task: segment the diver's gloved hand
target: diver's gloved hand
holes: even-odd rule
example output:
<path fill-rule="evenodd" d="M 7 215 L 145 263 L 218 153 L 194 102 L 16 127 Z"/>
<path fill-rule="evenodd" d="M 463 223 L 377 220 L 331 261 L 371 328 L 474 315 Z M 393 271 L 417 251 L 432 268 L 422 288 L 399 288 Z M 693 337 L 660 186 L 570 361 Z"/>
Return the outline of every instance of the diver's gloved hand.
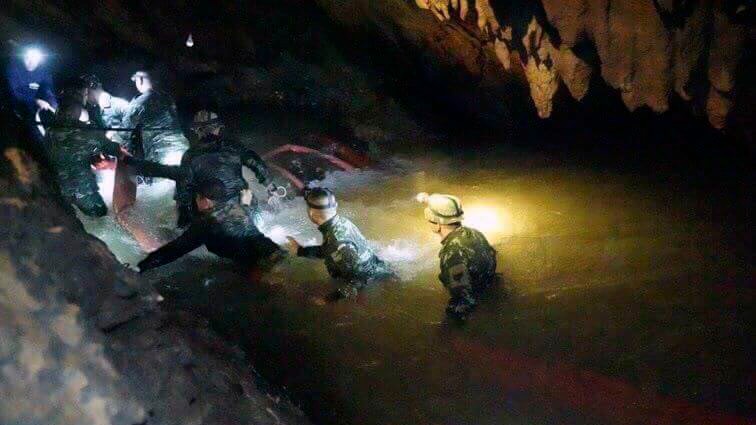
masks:
<path fill-rule="evenodd" d="M 276 210 L 281 208 L 282 199 L 286 197 L 287 193 L 286 188 L 282 186 L 278 186 L 272 183 L 266 187 L 266 189 L 269 196 L 267 203 L 272 208 Z"/>
<path fill-rule="evenodd" d="M 286 197 L 287 193 L 287 189 L 285 187 L 276 185 L 275 183 L 272 183 L 267 186 L 267 191 L 268 195 L 272 197 L 274 196 L 278 198 L 282 198 Z"/>

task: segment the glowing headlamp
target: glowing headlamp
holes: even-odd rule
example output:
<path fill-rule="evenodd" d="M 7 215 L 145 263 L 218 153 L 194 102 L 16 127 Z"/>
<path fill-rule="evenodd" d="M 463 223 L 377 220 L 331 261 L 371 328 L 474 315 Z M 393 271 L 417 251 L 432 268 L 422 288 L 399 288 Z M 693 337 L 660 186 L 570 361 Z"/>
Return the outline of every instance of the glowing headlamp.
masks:
<path fill-rule="evenodd" d="M 99 105 L 102 109 L 106 109 L 111 107 L 111 100 L 112 98 L 110 94 L 104 91 L 99 95 L 98 99 L 98 103 Z"/>
<path fill-rule="evenodd" d="M 45 55 L 39 48 L 31 47 L 26 49 L 23 55 L 25 61 L 40 63 L 45 59 Z"/>

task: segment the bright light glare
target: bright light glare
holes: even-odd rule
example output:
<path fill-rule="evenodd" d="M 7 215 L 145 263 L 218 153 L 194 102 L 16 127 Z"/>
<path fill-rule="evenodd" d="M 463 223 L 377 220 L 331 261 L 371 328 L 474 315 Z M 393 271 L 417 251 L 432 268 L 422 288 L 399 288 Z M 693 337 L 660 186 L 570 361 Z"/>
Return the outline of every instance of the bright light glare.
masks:
<path fill-rule="evenodd" d="M 191 48 L 192 46 L 193 48 L 194 44 L 193 38 L 191 33 L 190 33 L 186 41 L 186 46 Z"/>
<path fill-rule="evenodd" d="M 180 165 L 181 161 L 185 151 L 185 148 L 180 150 L 173 150 L 166 153 L 161 163 L 164 165 Z"/>
<path fill-rule="evenodd" d="M 474 205 L 469 207 L 465 207 L 464 222 L 465 225 L 478 230 L 489 236 L 501 236 L 505 234 L 511 233 L 512 229 L 511 219 L 508 213 L 501 208 L 486 206 L 480 206 Z"/>
<path fill-rule="evenodd" d="M 106 109 L 111 107 L 111 95 L 108 93 L 103 91 L 99 96 L 98 98 L 98 102 L 99 106 L 103 109 Z"/>
<path fill-rule="evenodd" d="M 30 63 L 34 63 L 38 64 L 42 62 L 45 56 L 43 52 L 40 49 L 32 47 L 27 49 L 24 53 L 24 60 Z"/>

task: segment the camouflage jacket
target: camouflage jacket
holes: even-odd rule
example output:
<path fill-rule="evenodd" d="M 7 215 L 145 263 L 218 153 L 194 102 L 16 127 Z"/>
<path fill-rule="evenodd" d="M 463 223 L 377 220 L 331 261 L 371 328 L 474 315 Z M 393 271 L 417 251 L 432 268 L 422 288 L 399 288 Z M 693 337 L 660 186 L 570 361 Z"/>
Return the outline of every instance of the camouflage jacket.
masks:
<path fill-rule="evenodd" d="M 181 236 L 148 255 L 139 265 L 142 271 L 172 262 L 204 244 L 210 252 L 219 256 L 230 259 L 246 265 L 254 265 L 281 251 L 277 245 L 263 234 L 255 225 L 256 213 L 255 209 L 237 202 L 228 202 L 216 208 L 210 213 L 199 216 Z"/>
<path fill-rule="evenodd" d="M 389 267 L 375 255 L 365 238 L 354 224 L 347 219 L 338 215 L 320 226 L 319 229 L 323 236 L 323 244 L 318 246 L 302 247 L 298 251 L 299 256 L 324 259 L 328 272 L 333 278 L 342 279 L 350 282 L 363 281 L 374 278 L 378 278 L 391 274 Z"/>
<path fill-rule="evenodd" d="M 105 136 L 103 131 L 88 129 L 84 125 L 80 128 L 72 128 L 82 123 L 69 123 L 60 124 L 66 128 L 60 128 L 50 127 L 48 135 L 48 139 L 50 160 L 57 174 L 60 187 L 63 193 L 93 193 L 98 191 L 96 180 L 91 167 L 92 162 L 102 154 L 112 156 L 118 156 L 120 146 L 116 143 L 109 141 Z"/>
<path fill-rule="evenodd" d="M 132 99 L 122 123 L 125 128 L 135 128 L 140 125 L 144 128 L 142 136 L 144 154 L 144 158 L 149 160 L 164 163 L 165 156 L 173 152 L 178 152 L 182 153 L 188 149 L 188 140 L 184 137 L 180 127 L 175 106 L 169 97 L 155 91 L 150 91 Z M 179 163 L 175 161 L 172 165 Z"/>
<path fill-rule="evenodd" d="M 442 242 L 442 248 L 439 254 L 441 272 L 439 279 L 451 294 L 453 298 L 460 296 L 468 296 L 479 292 L 494 284 L 497 263 L 496 258 L 496 252 L 490 245 L 483 234 L 476 230 L 462 226 L 448 235 Z"/>

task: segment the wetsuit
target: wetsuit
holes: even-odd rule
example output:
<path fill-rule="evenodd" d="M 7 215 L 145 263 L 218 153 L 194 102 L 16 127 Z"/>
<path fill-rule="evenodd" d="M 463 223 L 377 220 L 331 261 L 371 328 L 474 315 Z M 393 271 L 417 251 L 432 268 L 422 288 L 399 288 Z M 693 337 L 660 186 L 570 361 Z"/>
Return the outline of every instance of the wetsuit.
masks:
<path fill-rule="evenodd" d="M 257 153 L 250 149 L 243 148 L 218 136 L 211 135 L 204 138 L 186 152 L 182 158 L 180 166 L 165 166 L 152 162 L 132 158 L 128 158 L 128 164 L 133 167 L 137 174 L 147 177 L 169 178 L 177 182 L 175 197 L 179 214 L 178 219 L 178 227 L 184 227 L 190 223 L 193 215 L 194 183 L 204 177 L 214 177 L 220 179 L 231 193 L 238 193 L 249 187 L 247 181 L 243 178 L 242 166 L 246 166 L 252 170 L 261 184 L 265 185 L 269 183 L 269 172 L 267 166 Z M 255 210 L 258 205 L 254 204 Z"/>
<path fill-rule="evenodd" d="M 276 244 L 261 233 L 254 223 L 255 217 L 254 209 L 236 202 L 225 202 L 208 214 L 199 215 L 186 231 L 181 236 L 148 255 L 138 266 L 143 271 L 172 262 L 200 246 L 205 245 L 209 251 L 219 256 L 230 259 L 245 266 L 258 266 L 265 262 L 285 255 Z"/>

